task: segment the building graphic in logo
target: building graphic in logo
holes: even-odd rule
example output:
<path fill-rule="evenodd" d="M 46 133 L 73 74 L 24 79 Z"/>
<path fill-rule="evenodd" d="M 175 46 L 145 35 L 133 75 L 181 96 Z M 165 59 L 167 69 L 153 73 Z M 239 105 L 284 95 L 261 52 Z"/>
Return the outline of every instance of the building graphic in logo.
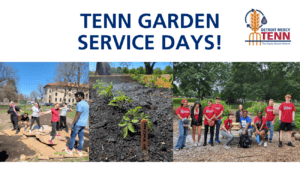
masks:
<path fill-rule="evenodd" d="M 249 40 L 245 40 L 245 42 L 249 43 L 249 47 L 252 43 L 252 45 L 282 45 L 290 45 L 291 40 L 290 39 L 290 28 L 264 28 L 263 26 L 267 24 L 267 20 L 263 12 L 257 9 L 250 9 L 252 10 L 248 11 L 245 17 L 245 22 L 248 28 L 252 31 L 249 35 Z"/>

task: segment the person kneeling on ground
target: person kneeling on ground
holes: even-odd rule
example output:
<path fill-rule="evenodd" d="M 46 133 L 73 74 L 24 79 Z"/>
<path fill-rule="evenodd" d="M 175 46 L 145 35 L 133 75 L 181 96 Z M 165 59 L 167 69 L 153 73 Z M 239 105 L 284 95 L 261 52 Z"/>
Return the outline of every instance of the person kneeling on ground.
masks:
<path fill-rule="evenodd" d="M 224 122 L 223 127 L 221 127 L 221 135 L 226 138 L 228 138 L 224 145 L 222 146 L 226 149 L 232 148 L 229 145 L 232 141 L 234 137 L 233 133 L 231 132 L 230 131 L 233 125 L 232 124 L 233 118 L 234 116 L 231 112 L 228 116 L 228 117 Z"/>
<path fill-rule="evenodd" d="M 84 136 L 84 130 L 87 125 L 89 117 L 89 106 L 87 102 L 83 100 L 84 96 L 84 93 L 82 92 L 77 92 L 75 95 L 75 96 L 77 103 L 76 110 L 76 114 L 71 126 L 72 130 L 71 131 L 71 139 L 70 137 L 69 147 L 64 150 L 69 154 L 73 154 L 73 152 L 72 152 L 77 134 L 78 134 L 79 142 L 78 149 L 77 147 L 76 153 L 80 156 L 82 156 L 82 151 L 84 143 L 84 139 L 83 134 Z"/>
<path fill-rule="evenodd" d="M 51 134 L 49 142 L 51 144 L 53 144 L 52 140 L 56 137 L 54 136 L 60 136 L 56 131 L 58 125 L 59 117 L 59 105 L 60 107 L 59 103 L 55 103 L 54 108 L 53 108 L 50 110 L 46 112 L 43 112 L 42 115 L 46 114 L 50 114 L 51 112 L 52 116 L 51 121 L 52 126 L 52 130 L 50 136 Z"/>
<path fill-rule="evenodd" d="M 188 107 L 188 101 L 187 99 L 183 99 L 181 102 L 181 107 L 178 108 L 176 112 L 177 116 L 179 119 L 178 124 L 179 132 L 179 136 L 177 140 L 177 143 L 174 149 L 175 151 L 179 151 L 181 148 L 186 149 L 187 147 L 185 146 L 187 134 L 188 134 L 188 128 L 185 128 L 183 123 L 184 119 L 189 119 L 190 117 L 190 109 Z"/>
<path fill-rule="evenodd" d="M 292 125 L 294 124 L 295 114 L 295 110 L 296 110 L 294 105 L 291 101 L 291 95 L 287 94 L 285 97 L 286 101 L 281 104 L 279 108 L 279 121 L 281 121 L 280 126 L 280 136 L 279 147 L 282 147 L 283 133 L 287 127 L 288 135 L 288 146 L 295 147 L 291 142 L 291 137 Z"/>
<path fill-rule="evenodd" d="M 267 139 L 266 141 L 265 136 L 268 132 L 268 128 L 266 124 L 266 118 L 262 116 L 262 112 L 260 111 L 258 111 L 257 114 L 257 116 L 254 121 L 255 131 L 256 134 L 259 135 L 260 139 L 260 141 L 258 145 L 262 145 L 262 143 L 264 143 L 264 147 L 267 147 Z"/>
<path fill-rule="evenodd" d="M 19 125 L 18 124 L 19 128 L 23 123 L 26 123 L 25 130 L 24 128 L 25 132 L 27 127 L 28 129 L 29 125 L 29 118 L 28 113 L 23 113 L 25 114 L 21 114 L 19 117 L 19 121 L 21 121 Z"/>
<path fill-rule="evenodd" d="M 199 101 L 196 101 L 194 105 L 191 110 L 192 126 L 192 136 L 195 148 L 196 146 L 200 146 L 201 133 L 202 127 L 202 122 L 203 112 L 201 104 L 200 105 Z M 198 137 L 198 143 L 196 143 L 196 139 L 195 137 L 196 131 L 197 129 Z"/>
<path fill-rule="evenodd" d="M 240 118 L 240 127 L 239 134 L 240 138 L 241 136 L 246 134 L 247 132 L 249 136 L 251 138 L 253 131 L 253 129 L 251 125 L 251 119 L 252 118 L 248 117 L 248 112 L 247 110 L 243 110 L 243 117 Z"/>

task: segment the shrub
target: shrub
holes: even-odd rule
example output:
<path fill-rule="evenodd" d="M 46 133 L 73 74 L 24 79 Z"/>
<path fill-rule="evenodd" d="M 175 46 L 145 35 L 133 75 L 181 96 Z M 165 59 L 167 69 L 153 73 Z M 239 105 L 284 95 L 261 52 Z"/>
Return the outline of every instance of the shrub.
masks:
<path fill-rule="evenodd" d="M 113 87 L 112 81 L 109 86 L 106 86 L 106 82 L 104 82 L 101 80 L 97 79 L 96 83 L 93 85 L 93 89 L 98 89 L 98 96 L 99 96 L 103 95 L 105 99 L 106 98 L 109 97 L 113 97 L 112 89 Z"/>
<path fill-rule="evenodd" d="M 123 109 L 123 106 L 124 102 L 128 102 L 131 103 L 132 101 L 132 100 L 129 96 L 125 96 L 125 93 L 121 91 L 118 91 L 117 93 L 119 96 L 112 98 L 114 99 L 110 101 L 109 105 L 116 106 L 120 108 L 121 109 Z M 122 106 L 119 106 L 119 102 L 121 105 Z"/>
<path fill-rule="evenodd" d="M 267 103 L 259 102 L 254 102 L 252 106 L 253 107 L 247 108 L 248 112 L 249 112 L 256 116 L 257 115 L 257 111 L 262 111 L 263 117 L 265 114 L 265 110 L 267 106 Z"/>

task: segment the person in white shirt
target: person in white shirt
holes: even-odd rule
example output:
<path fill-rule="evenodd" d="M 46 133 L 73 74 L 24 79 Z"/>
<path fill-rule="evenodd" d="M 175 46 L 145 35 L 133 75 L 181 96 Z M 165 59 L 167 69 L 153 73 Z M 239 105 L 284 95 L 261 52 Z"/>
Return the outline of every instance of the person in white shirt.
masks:
<path fill-rule="evenodd" d="M 42 110 L 43 111 L 38 102 L 35 102 L 35 106 L 34 106 L 29 110 L 33 111 L 32 117 L 31 119 L 31 123 L 29 133 L 31 133 L 33 124 L 34 124 L 34 121 L 36 121 L 39 127 L 40 131 L 42 131 L 41 124 L 40 126 L 39 114 Z"/>

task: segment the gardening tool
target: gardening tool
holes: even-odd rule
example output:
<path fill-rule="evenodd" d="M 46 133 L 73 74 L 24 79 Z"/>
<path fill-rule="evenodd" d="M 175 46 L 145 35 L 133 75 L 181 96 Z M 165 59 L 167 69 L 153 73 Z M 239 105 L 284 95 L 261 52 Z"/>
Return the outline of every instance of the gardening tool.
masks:
<path fill-rule="evenodd" d="M 141 150 L 147 150 L 148 152 L 148 126 L 147 121 L 148 120 L 145 119 L 141 120 Z"/>

